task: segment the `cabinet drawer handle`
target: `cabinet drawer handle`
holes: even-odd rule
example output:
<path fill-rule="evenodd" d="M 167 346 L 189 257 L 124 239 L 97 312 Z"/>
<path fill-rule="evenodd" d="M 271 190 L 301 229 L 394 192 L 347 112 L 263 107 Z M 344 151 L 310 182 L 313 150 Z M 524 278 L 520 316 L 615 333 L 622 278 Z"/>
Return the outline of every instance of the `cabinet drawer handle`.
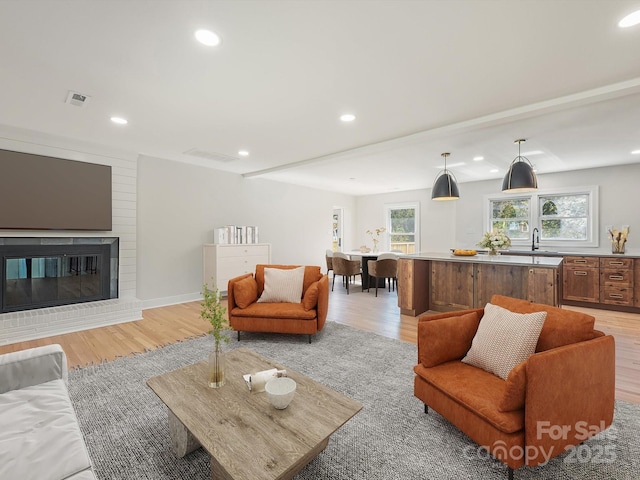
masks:
<path fill-rule="evenodd" d="M 574 275 L 579 275 L 586 276 L 587 274 L 587 272 L 585 271 L 574 271 Z"/>
<path fill-rule="evenodd" d="M 622 299 L 625 297 L 621 294 L 609 294 L 610 299 L 611 298 Z"/>
<path fill-rule="evenodd" d="M 586 264 L 587 262 L 587 260 L 585 259 L 580 259 L 578 260 L 574 260 L 573 263 Z"/>
<path fill-rule="evenodd" d="M 609 279 L 614 280 L 622 280 L 625 278 L 621 275 L 609 275 Z"/>
<path fill-rule="evenodd" d="M 609 265 L 612 265 L 621 266 L 625 264 L 621 261 L 611 261 L 610 260 Z"/>

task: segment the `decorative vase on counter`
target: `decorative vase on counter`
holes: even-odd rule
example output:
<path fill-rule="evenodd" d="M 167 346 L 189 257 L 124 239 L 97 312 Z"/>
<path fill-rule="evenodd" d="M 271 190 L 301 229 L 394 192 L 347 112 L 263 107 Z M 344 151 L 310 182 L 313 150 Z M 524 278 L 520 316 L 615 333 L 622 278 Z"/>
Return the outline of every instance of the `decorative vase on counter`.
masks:
<path fill-rule="evenodd" d="M 497 250 L 493 249 L 489 249 L 488 254 L 491 255 L 497 255 Z"/>
<path fill-rule="evenodd" d="M 625 252 L 625 242 L 620 243 L 618 242 L 612 242 L 612 253 L 615 254 L 624 254 Z"/>
<path fill-rule="evenodd" d="M 378 240 L 374 238 L 373 241 L 373 247 L 372 252 L 374 253 L 378 253 Z"/>
<path fill-rule="evenodd" d="M 214 348 L 209 355 L 208 376 L 208 385 L 212 388 L 218 388 L 223 386 L 225 382 L 225 353 L 221 346 L 218 343 Z"/>

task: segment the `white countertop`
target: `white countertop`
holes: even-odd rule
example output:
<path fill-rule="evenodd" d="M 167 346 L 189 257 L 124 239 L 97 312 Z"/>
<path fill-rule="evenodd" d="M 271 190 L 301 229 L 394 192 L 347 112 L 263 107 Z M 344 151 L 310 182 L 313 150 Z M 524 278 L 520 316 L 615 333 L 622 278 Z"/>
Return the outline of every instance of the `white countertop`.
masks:
<path fill-rule="evenodd" d="M 458 256 L 448 252 L 421 252 L 413 254 L 399 254 L 400 258 L 411 258 L 425 260 L 443 261 L 464 262 L 490 264 L 498 264 L 524 266 L 534 266 L 551 268 L 558 267 L 563 261 L 562 257 L 545 256 L 507 255 L 499 255 L 479 254 L 472 256 Z"/>

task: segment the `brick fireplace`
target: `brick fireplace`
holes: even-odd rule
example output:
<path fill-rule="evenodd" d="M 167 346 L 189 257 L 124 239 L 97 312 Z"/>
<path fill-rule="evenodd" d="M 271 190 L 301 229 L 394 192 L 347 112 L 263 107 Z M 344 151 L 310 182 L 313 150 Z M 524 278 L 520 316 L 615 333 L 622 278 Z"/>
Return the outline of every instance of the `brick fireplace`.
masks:
<path fill-rule="evenodd" d="M 119 299 L 119 237 L 2 237 L 0 241 L 0 260 L 2 283 L 0 287 L 0 344 L 4 344 L 133 320 L 141 318 L 140 302 L 135 299 Z"/>

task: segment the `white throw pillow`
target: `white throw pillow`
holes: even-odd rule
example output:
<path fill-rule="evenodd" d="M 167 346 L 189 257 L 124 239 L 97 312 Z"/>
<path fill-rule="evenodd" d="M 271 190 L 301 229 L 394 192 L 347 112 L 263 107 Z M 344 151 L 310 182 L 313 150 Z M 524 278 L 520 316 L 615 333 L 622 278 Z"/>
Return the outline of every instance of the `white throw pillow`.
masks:
<path fill-rule="evenodd" d="M 262 294 L 256 302 L 270 302 L 301 303 L 305 267 L 301 266 L 293 269 L 264 268 L 264 290 Z"/>
<path fill-rule="evenodd" d="M 548 312 L 539 312 L 524 314 L 515 313 L 499 306 L 487 303 L 477 331 L 473 339 L 471 348 L 461 362 L 472 365 L 494 374 L 506 380 L 510 371 L 517 365 L 525 360 L 535 352 L 538 339 Z"/>

